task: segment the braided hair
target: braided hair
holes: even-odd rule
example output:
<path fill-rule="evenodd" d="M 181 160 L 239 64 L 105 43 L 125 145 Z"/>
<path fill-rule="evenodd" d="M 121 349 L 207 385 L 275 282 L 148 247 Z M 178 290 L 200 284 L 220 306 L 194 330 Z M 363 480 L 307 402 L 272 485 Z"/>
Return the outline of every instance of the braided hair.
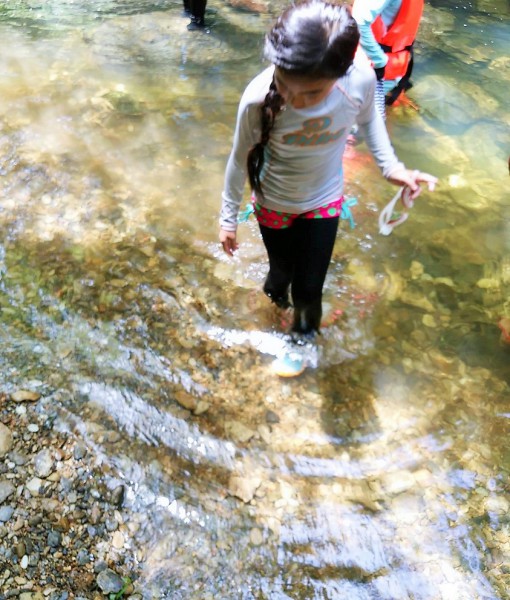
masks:
<path fill-rule="evenodd" d="M 337 79 L 343 76 L 352 64 L 359 40 L 359 31 L 348 6 L 331 4 L 322 0 L 310 0 L 290 7 L 280 16 L 266 37 L 264 51 L 265 58 L 290 76 L 299 76 L 314 79 Z M 278 94 L 274 78 L 261 106 L 261 140 L 250 149 L 247 159 L 247 167 L 250 184 L 259 197 L 263 197 L 260 177 L 264 162 L 264 155 L 275 120 L 283 105 L 283 98 Z"/>
<path fill-rule="evenodd" d="M 280 111 L 283 104 L 283 98 L 278 94 L 275 83 L 273 78 L 268 92 L 261 107 L 261 136 L 260 141 L 251 148 L 248 154 L 247 165 L 248 175 L 251 187 L 258 195 L 263 196 L 261 185 L 260 177 L 264 161 L 264 156 L 265 148 L 269 141 L 270 132 L 273 127 L 276 116 Z"/>

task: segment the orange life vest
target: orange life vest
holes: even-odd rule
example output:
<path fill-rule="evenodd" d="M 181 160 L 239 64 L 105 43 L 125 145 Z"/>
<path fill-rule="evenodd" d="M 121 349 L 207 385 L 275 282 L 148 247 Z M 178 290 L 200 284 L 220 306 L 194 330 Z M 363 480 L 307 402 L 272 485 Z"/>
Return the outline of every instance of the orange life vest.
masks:
<path fill-rule="evenodd" d="M 393 24 L 388 29 L 379 15 L 371 25 L 372 31 L 376 40 L 388 56 L 388 62 L 385 68 L 385 79 L 392 80 L 403 77 L 406 73 L 411 57 L 411 47 L 416 37 L 424 6 L 424 0 L 403 0 L 401 7 Z"/>

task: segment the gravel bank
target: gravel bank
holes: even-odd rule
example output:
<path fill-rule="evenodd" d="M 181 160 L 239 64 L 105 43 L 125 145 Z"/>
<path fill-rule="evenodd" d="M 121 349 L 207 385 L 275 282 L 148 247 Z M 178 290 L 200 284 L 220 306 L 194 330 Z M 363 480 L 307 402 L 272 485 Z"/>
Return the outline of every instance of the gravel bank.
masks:
<path fill-rule="evenodd" d="M 122 485 L 112 484 L 115 480 L 72 432 L 66 430 L 56 413 L 49 408 L 40 394 L 25 390 L 17 390 L 10 394 L 0 394 L 0 600 L 17 597 L 21 600 L 122 599 L 140 600 L 142 596 L 136 590 L 137 564 L 129 545 L 130 536 L 129 515 L 123 510 L 124 490 Z"/>

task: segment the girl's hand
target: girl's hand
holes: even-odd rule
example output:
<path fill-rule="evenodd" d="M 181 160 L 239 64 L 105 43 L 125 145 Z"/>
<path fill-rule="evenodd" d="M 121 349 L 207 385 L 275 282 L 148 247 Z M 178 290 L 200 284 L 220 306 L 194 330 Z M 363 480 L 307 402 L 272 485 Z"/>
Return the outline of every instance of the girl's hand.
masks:
<path fill-rule="evenodd" d="M 228 255 L 232 256 L 239 246 L 237 242 L 236 235 L 236 231 L 228 231 L 220 228 L 219 239 L 223 247 L 224 252 Z"/>
<path fill-rule="evenodd" d="M 429 191 L 433 191 L 438 180 L 437 178 L 429 174 L 414 170 L 415 171 L 403 168 L 398 168 L 394 171 L 392 171 L 388 177 L 388 180 L 398 185 L 406 186 L 411 190 L 410 199 L 411 201 L 415 199 L 421 191 L 420 186 L 421 183 L 426 183 L 428 187 Z"/>

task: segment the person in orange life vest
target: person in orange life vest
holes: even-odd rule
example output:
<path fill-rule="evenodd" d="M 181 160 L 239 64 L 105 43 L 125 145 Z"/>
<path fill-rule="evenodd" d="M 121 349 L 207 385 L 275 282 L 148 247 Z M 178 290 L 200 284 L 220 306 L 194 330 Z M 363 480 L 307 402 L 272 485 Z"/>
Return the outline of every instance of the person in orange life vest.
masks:
<path fill-rule="evenodd" d="M 402 92 L 412 87 L 410 80 L 413 67 L 413 44 L 415 40 L 423 10 L 424 0 L 354 0 L 352 12 L 360 31 L 360 44 L 365 53 L 372 63 L 378 80 L 383 82 L 386 105 L 392 105 Z"/>

